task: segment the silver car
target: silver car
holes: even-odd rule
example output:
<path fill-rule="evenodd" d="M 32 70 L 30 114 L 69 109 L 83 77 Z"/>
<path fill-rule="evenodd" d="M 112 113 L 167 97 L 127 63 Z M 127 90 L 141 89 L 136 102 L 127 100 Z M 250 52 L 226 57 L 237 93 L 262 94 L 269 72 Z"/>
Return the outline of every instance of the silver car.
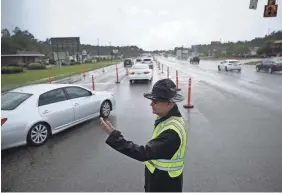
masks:
<path fill-rule="evenodd" d="M 18 88 L 2 94 L 1 107 L 1 150 L 5 149 L 28 144 L 29 145 L 39 146 L 45 143 L 50 135 L 53 135 L 66 129 L 95 117 L 100 116 L 107 118 L 112 110 L 115 109 L 115 100 L 112 93 L 104 91 L 92 91 L 82 86 L 65 84 L 39 84 Z"/>

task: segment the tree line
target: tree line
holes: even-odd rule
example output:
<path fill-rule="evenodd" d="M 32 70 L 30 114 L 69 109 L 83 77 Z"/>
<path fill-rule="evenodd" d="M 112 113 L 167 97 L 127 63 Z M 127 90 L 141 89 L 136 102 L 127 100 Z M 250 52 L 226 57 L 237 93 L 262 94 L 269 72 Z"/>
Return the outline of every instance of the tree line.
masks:
<path fill-rule="evenodd" d="M 231 42 L 221 43 L 216 45 L 206 44 L 197 45 L 196 49 L 198 53 L 202 53 L 207 56 L 212 54 L 212 53 L 219 57 L 223 55 L 225 56 L 240 55 L 248 54 L 250 52 L 250 48 L 260 47 L 257 51 L 257 55 L 271 54 L 274 40 L 282 40 L 282 31 L 275 31 L 270 34 L 263 37 L 257 37 L 250 41 L 245 41 Z M 34 35 L 27 30 L 22 30 L 18 27 L 14 27 L 16 28 L 11 32 L 7 29 L 1 29 L 1 47 L 2 49 L 1 54 L 14 54 L 18 51 L 32 51 L 42 53 L 46 55 L 46 57 L 52 58 L 52 51 L 50 43 L 50 39 L 47 38 L 44 42 L 35 38 Z M 142 49 L 134 45 L 128 46 L 102 46 L 85 44 L 81 44 L 81 50 L 86 50 L 89 55 L 111 55 L 113 50 L 119 50 L 119 55 L 123 55 L 125 57 L 134 57 L 146 52 Z M 149 53 L 175 53 L 177 48 L 173 50 L 154 50 Z"/>
<path fill-rule="evenodd" d="M 41 53 L 46 55 L 47 57 L 52 58 L 52 50 L 49 37 L 45 41 L 41 41 L 35 38 L 34 35 L 27 30 L 22 30 L 18 27 L 14 27 L 16 28 L 11 32 L 7 29 L 1 29 L 1 54 L 15 54 L 19 51 L 32 51 Z M 118 54 L 127 57 L 137 56 L 143 53 L 143 49 L 140 48 L 134 45 L 128 46 L 103 46 L 85 44 L 81 44 L 80 49 L 83 50 L 85 49 L 89 55 L 109 55 L 113 54 L 112 50 L 119 50 Z"/>
<path fill-rule="evenodd" d="M 271 55 L 272 51 L 272 49 L 275 40 L 282 40 L 282 31 L 279 31 L 275 32 L 275 31 L 268 35 L 265 35 L 265 37 L 257 37 L 250 41 L 245 41 L 231 42 L 221 43 L 214 45 L 209 44 L 199 45 L 195 46 L 198 53 L 202 53 L 207 56 L 212 53 L 214 53 L 216 57 L 217 56 L 223 56 L 242 55 L 249 54 L 252 48 L 259 47 L 256 51 L 258 55 Z"/>
<path fill-rule="evenodd" d="M 48 55 L 51 51 L 51 47 L 49 46 L 47 41 L 41 41 L 36 39 L 33 34 L 32 34 L 27 30 L 22 30 L 18 27 L 15 27 L 11 34 L 8 29 L 2 29 L 1 32 L 1 54 L 14 54 L 18 51 L 30 51 L 39 52 Z"/>
<path fill-rule="evenodd" d="M 276 31 L 278 32 L 273 31 L 272 33 L 263 37 L 257 37 L 250 41 L 242 41 L 232 42 L 220 43 L 216 45 L 209 44 L 205 44 L 195 45 L 197 53 L 201 53 L 205 55 L 203 56 L 208 56 L 214 54 L 216 57 L 225 56 L 241 55 L 248 54 L 250 53 L 251 49 L 258 47 L 256 51 L 258 55 L 271 55 L 273 50 L 272 51 L 273 45 L 275 40 L 282 40 L 282 31 Z M 176 50 L 183 48 L 184 47 L 176 47 L 172 50 L 155 50 L 151 52 L 153 53 L 157 53 L 176 54 Z M 191 51 L 191 48 L 188 49 Z"/>

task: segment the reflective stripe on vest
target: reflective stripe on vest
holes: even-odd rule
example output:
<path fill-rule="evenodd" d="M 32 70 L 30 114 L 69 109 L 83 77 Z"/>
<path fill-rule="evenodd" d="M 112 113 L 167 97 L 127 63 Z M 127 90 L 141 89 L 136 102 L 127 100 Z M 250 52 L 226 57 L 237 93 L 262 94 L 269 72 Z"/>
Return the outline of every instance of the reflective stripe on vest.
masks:
<path fill-rule="evenodd" d="M 146 161 L 145 164 L 148 169 L 151 173 L 154 173 L 155 169 L 156 168 L 163 171 L 167 171 L 169 173 L 170 177 L 175 177 L 179 176 L 182 172 L 184 167 L 184 158 L 186 149 L 187 139 L 187 134 L 185 128 L 185 124 L 183 119 L 178 117 L 172 117 L 161 123 L 154 129 L 152 136 L 152 139 L 156 138 L 158 135 L 165 131 L 169 129 L 171 129 L 178 133 L 179 136 L 181 141 L 179 148 L 175 153 L 173 157 L 169 160 L 163 159 Z"/>

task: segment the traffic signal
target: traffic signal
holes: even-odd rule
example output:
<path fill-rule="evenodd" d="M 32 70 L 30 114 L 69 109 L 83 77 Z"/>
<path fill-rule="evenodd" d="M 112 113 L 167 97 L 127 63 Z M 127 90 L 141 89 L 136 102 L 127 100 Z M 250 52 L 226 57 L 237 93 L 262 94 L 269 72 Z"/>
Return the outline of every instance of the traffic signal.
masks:
<path fill-rule="evenodd" d="M 276 0 L 268 0 L 268 4 L 266 5 L 276 5 Z"/>
<path fill-rule="evenodd" d="M 278 5 L 275 5 L 271 4 L 269 5 L 265 5 L 264 13 L 264 17 L 276 17 L 277 15 L 277 13 Z"/>

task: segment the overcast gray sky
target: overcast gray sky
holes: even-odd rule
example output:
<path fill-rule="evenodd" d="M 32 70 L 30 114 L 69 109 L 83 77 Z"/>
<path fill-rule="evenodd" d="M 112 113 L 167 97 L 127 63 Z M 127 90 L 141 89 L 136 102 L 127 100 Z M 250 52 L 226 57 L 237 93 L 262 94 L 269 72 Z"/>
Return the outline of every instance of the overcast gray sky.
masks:
<path fill-rule="evenodd" d="M 1 0 L 1 4 L 2 28 L 12 29 L 16 26 L 28 30 L 35 35 L 35 37 L 42 40 L 52 37 L 80 36 L 81 43 L 97 45 L 97 37 L 102 45 L 108 45 L 110 41 L 115 45 L 136 45 L 145 49 L 172 49 L 176 46 L 190 46 L 195 44 L 208 43 L 219 40 L 226 41 L 249 40 L 255 37 L 263 36 L 270 31 L 282 29 L 282 0 L 276 0 L 279 5 L 278 14 L 277 18 L 263 18 L 263 9 L 268 0 L 259 0 L 257 10 L 249 10 L 249 6 L 250 0 L 138 0 Z"/>

